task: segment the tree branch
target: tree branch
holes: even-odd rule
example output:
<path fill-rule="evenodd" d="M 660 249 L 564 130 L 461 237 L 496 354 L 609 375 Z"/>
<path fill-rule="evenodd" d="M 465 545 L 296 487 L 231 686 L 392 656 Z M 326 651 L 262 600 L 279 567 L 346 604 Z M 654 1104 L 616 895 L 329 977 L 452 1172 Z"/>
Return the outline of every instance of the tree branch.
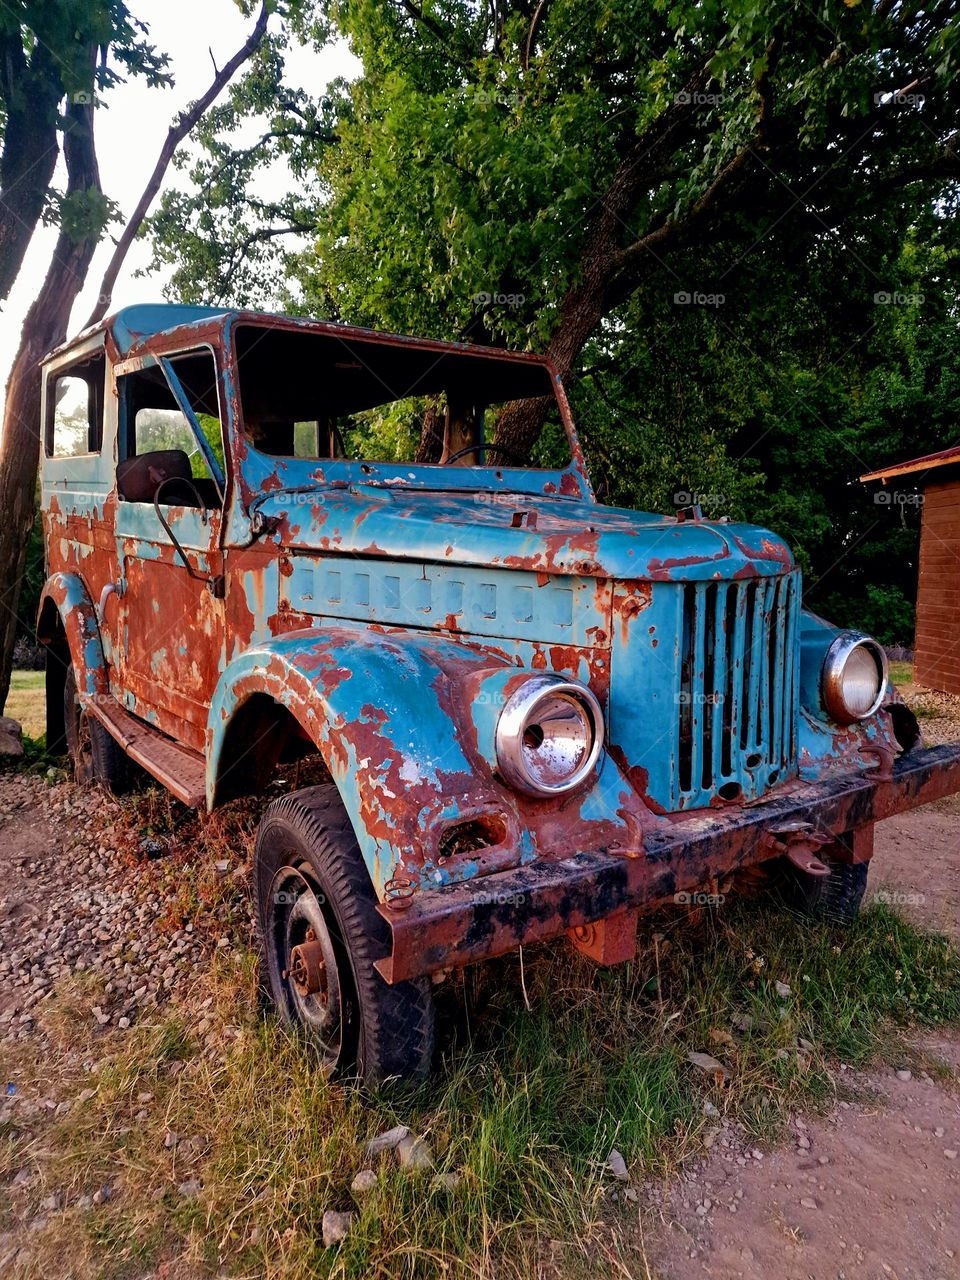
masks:
<path fill-rule="evenodd" d="M 131 245 L 136 237 L 162 182 L 174 153 L 233 77 L 240 66 L 252 56 L 263 41 L 269 14 L 268 0 L 262 0 L 256 24 L 246 42 L 216 75 L 205 93 L 171 124 L 154 169 L 137 205 L 117 242 L 116 247 L 102 279 L 97 302 L 87 324 L 97 323 L 108 311 L 117 277 Z"/>

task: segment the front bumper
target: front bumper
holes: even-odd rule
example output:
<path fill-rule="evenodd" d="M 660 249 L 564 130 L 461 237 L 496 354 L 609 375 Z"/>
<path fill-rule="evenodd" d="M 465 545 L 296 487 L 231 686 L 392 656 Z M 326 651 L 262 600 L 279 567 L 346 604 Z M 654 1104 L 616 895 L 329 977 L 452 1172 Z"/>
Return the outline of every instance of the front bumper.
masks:
<path fill-rule="evenodd" d="M 676 894 L 696 892 L 723 876 L 783 853 L 774 836 L 798 821 L 833 841 L 894 815 L 960 790 L 960 743 L 912 751 L 897 758 L 892 769 L 843 774 L 815 783 L 798 783 L 757 804 L 736 809 L 702 810 L 661 826 L 631 853 L 587 852 L 559 860 L 545 858 L 519 868 L 417 894 L 403 904 L 378 907 L 392 929 L 392 953 L 375 966 L 390 983 L 486 959 L 631 910 L 650 910 L 675 899 Z M 853 841 L 837 845 L 838 852 L 855 860 L 859 855 Z"/>

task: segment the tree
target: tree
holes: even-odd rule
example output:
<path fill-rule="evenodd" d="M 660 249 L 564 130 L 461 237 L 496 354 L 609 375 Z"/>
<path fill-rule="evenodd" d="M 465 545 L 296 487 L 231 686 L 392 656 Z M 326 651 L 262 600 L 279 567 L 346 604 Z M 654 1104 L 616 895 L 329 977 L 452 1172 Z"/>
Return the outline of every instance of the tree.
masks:
<path fill-rule="evenodd" d="M 85 282 L 95 249 L 115 212 L 101 187 L 95 140 L 96 97 L 116 86 L 121 78 L 110 62 L 155 84 L 172 84 L 167 59 L 146 42 L 146 25 L 131 17 L 122 0 L 89 0 L 79 5 L 46 0 L 3 9 L 0 19 L 0 104 L 4 111 L 0 175 L 0 295 L 5 296 L 15 280 L 37 221 L 46 208 L 59 224 L 59 234 L 43 284 L 27 314 L 7 386 L 0 457 L 0 508 L 5 516 L 0 532 L 0 574 L 5 610 L 0 621 L 0 708 L 8 692 L 21 586 L 35 511 L 35 488 L 39 447 L 40 359 L 65 338 L 72 308 Z M 105 315 L 118 271 L 160 185 L 175 148 L 263 41 L 270 4 L 262 0 L 252 33 L 237 54 L 215 74 L 207 91 L 172 123 L 152 177 L 119 238 L 103 282 L 92 321 Z M 61 150 L 66 168 L 66 192 L 58 195 L 48 188 Z"/>

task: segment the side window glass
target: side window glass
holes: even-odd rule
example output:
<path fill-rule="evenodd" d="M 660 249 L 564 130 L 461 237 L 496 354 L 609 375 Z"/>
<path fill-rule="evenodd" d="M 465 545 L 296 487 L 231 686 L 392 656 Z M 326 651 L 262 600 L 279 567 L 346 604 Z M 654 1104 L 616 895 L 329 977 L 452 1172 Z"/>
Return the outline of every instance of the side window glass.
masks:
<path fill-rule="evenodd" d="M 190 457 L 193 476 L 207 476 L 208 471 L 191 427 L 180 409 L 158 408 L 142 408 L 136 411 L 134 424 L 135 442 L 134 453 L 138 455 L 160 450 L 180 450 Z"/>
<path fill-rule="evenodd" d="M 51 378 L 47 390 L 47 419 L 45 435 L 45 450 L 48 457 L 61 458 L 76 457 L 99 452 L 102 446 L 104 377 L 105 368 L 103 351 L 97 353 Z"/>
<path fill-rule="evenodd" d="M 120 387 L 122 426 L 122 458 L 118 467 L 118 491 L 125 501 L 153 502 L 159 491 L 162 504 L 213 507 L 221 506 L 222 494 L 202 446 L 159 364 L 122 377 Z M 207 453 L 215 459 L 222 476 L 224 468 L 216 365 L 212 353 L 204 351 L 173 357 L 170 362 L 188 403 L 198 421 Z"/>

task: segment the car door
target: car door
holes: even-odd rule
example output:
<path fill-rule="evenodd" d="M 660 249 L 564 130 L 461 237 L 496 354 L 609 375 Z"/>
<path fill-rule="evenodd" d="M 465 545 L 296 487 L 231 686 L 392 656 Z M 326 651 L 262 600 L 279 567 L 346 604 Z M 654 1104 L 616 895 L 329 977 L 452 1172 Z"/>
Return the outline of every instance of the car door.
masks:
<path fill-rule="evenodd" d="M 121 701 L 130 710 L 188 746 L 203 749 L 208 708 L 223 660 L 224 630 L 222 527 L 224 484 L 221 419 L 215 356 L 206 348 L 167 358 L 146 357 L 120 365 L 116 373 L 119 410 L 116 537 L 120 570 L 116 677 Z"/>

